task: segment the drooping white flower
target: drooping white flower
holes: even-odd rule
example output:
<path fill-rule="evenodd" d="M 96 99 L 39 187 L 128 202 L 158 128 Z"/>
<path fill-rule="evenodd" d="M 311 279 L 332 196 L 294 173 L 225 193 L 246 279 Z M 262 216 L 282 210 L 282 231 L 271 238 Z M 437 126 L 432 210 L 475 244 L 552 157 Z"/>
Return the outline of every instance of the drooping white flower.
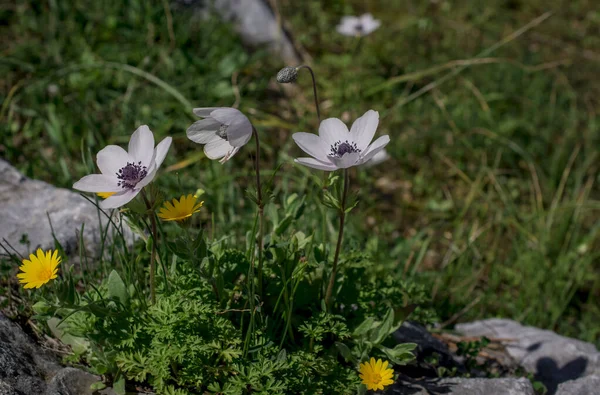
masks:
<path fill-rule="evenodd" d="M 144 124 L 136 130 L 131 137 L 127 151 L 117 145 L 109 145 L 97 153 L 97 164 L 102 174 L 94 174 L 83 177 L 73 185 L 74 189 L 87 192 L 104 193 L 111 196 L 100 202 L 100 208 L 118 208 L 128 203 L 147 185 L 153 180 L 169 149 L 172 141 L 172 137 L 166 137 L 155 148 L 153 132 Z"/>
<path fill-rule="evenodd" d="M 193 108 L 194 114 L 205 119 L 194 122 L 187 130 L 187 135 L 189 139 L 197 143 L 205 145 L 204 152 L 209 159 L 221 159 L 220 162 L 223 163 L 228 160 L 239 151 L 239 149 L 249 141 L 252 135 L 253 128 L 252 125 L 246 116 L 238 110 L 233 108 Z"/>
<path fill-rule="evenodd" d="M 294 161 L 312 168 L 329 171 L 360 165 L 368 161 L 388 144 L 390 140 L 388 135 L 380 137 L 371 144 L 379 122 L 379 113 L 370 109 L 361 117 L 356 120 L 349 131 L 347 127 L 340 119 L 330 118 L 321 122 L 318 135 L 310 133 L 295 133 L 292 137 L 299 147 L 314 158 L 299 158 Z"/>
<path fill-rule="evenodd" d="M 368 167 L 370 167 L 378 165 L 383 162 L 389 159 L 390 157 L 386 149 L 383 149 L 378 152 L 368 161 L 364 164 Z"/>
<path fill-rule="evenodd" d="M 371 33 L 378 28 L 382 23 L 378 20 L 374 19 L 370 13 L 366 13 L 358 17 L 354 16 L 346 16 L 342 17 L 340 24 L 335 28 L 339 33 L 343 35 L 357 37 L 365 36 Z"/>

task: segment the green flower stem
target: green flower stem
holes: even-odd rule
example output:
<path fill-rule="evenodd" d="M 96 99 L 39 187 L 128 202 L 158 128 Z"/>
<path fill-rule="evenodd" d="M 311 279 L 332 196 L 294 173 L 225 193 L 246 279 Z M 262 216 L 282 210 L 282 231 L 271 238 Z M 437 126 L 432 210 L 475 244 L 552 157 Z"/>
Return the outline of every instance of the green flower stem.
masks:
<path fill-rule="evenodd" d="M 257 200 L 259 221 L 258 244 L 258 286 L 259 294 L 262 298 L 263 274 L 263 261 L 262 257 L 263 249 L 264 216 L 264 203 L 262 195 L 262 189 L 260 177 L 260 145 L 258 133 L 253 126 L 253 132 L 256 145 L 256 161 L 255 165 L 257 190 Z"/>
<path fill-rule="evenodd" d="M 331 308 L 331 301 L 333 289 L 334 288 L 337 271 L 338 262 L 343 238 L 344 227 L 346 211 L 346 204 L 347 196 L 349 188 L 349 173 L 348 169 L 344 169 L 344 184 L 340 209 L 339 213 L 340 217 L 340 221 L 338 237 L 336 249 L 333 263 L 332 270 L 329 282 L 326 292 L 325 300 L 328 312 Z"/>
<path fill-rule="evenodd" d="M 306 65 L 301 65 L 296 68 L 296 69 L 300 69 L 304 68 L 308 70 L 310 73 L 312 78 L 313 92 L 316 110 L 319 124 L 321 123 L 320 108 L 318 98 L 316 80 L 315 75 L 311 67 Z"/>
<path fill-rule="evenodd" d="M 151 301 L 152 304 L 155 304 L 156 299 L 155 286 L 155 266 L 156 254 L 157 232 L 157 228 L 155 214 L 152 209 L 152 205 L 148 199 L 146 194 L 144 190 L 142 190 L 142 196 L 145 203 L 148 209 L 150 217 L 151 222 L 152 240 L 152 247 L 150 263 L 150 279 Z"/>

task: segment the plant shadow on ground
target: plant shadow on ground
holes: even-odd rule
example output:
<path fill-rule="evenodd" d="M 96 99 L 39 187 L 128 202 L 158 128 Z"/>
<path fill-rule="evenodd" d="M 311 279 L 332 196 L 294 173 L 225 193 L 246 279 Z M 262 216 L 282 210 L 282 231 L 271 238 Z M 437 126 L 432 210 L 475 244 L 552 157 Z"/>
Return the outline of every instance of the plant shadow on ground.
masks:
<path fill-rule="evenodd" d="M 360 41 L 334 34 L 334 26 L 342 15 L 364 13 L 363 1 L 299 2 L 280 0 L 279 11 L 300 44 L 311 56 L 317 74 L 324 115 L 350 120 L 372 107 L 381 112 L 380 133 L 393 137 L 389 150 L 392 159 L 376 168 L 352 172 L 361 185 L 359 213 L 349 219 L 348 248 L 365 245 L 382 271 L 429 288 L 434 309 L 444 323 L 491 316 L 504 316 L 600 344 L 599 267 L 600 235 L 598 173 L 598 101 L 600 86 L 596 78 L 600 55 L 599 14 L 591 2 L 519 2 L 491 1 L 468 7 L 441 2 L 379 2 L 368 10 L 382 20 L 382 28 Z M 159 136 L 174 135 L 176 144 L 160 182 L 169 192 L 203 190 L 212 214 L 202 214 L 196 223 L 210 230 L 227 223 L 216 232 L 243 242 L 251 208 L 242 196 L 251 179 L 251 149 L 224 166 L 209 161 L 185 137 L 184 130 L 192 119 L 190 108 L 214 103 L 235 104 L 254 117 L 264 142 L 266 175 L 283 163 L 274 193 L 286 196 L 293 190 L 304 190 L 315 203 L 319 192 L 304 169 L 292 168 L 291 132 L 316 130 L 308 78 L 302 77 L 294 99 L 284 99 L 281 89 L 271 83 L 281 65 L 262 50 L 248 55 L 230 27 L 213 18 L 199 22 L 194 13 L 177 11 L 168 18 L 164 6 L 139 1 L 71 2 L 23 2 L 2 8 L 2 48 L 0 94 L 3 98 L 0 154 L 27 174 L 66 188 L 93 167 L 92 154 L 108 142 L 122 144 L 138 124 L 148 124 Z M 474 57 L 550 9 L 557 12 L 531 30 L 480 59 Z M 306 225 L 331 238 L 333 218 L 323 227 L 316 204 L 305 211 Z M 466 65 L 464 71 L 444 81 L 444 75 Z"/>

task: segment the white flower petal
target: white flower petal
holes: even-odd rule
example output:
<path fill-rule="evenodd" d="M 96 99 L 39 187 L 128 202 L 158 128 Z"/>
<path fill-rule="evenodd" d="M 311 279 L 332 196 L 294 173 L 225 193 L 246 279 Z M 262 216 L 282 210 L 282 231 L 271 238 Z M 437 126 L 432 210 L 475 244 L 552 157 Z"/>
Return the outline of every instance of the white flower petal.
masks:
<path fill-rule="evenodd" d="M 356 143 L 358 148 L 361 152 L 364 151 L 371 142 L 376 131 L 379 121 L 379 113 L 373 110 L 369 110 L 362 116 L 355 120 L 351 128 L 350 133 L 352 140 Z"/>
<path fill-rule="evenodd" d="M 118 192 L 122 191 L 122 188 L 118 186 L 118 179 L 114 176 L 107 175 L 101 174 L 93 174 L 91 175 L 85 176 L 75 183 L 73 184 L 73 188 L 81 191 L 90 192 Z"/>
<path fill-rule="evenodd" d="M 164 160 L 172 142 L 172 137 L 168 137 L 164 138 L 156 147 L 154 151 L 155 151 L 155 154 L 154 161 L 157 169 L 160 166 Z"/>
<path fill-rule="evenodd" d="M 375 140 L 363 153 L 360 163 L 364 163 L 368 161 L 376 155 L 379 151 L 383 150 L 386 145 L 391 141 L 388 135 L 384 135 Z"/>
<path fill-rule="evenodd" d="M 375 30 L 380 26 L 381 22 L 373 17 L 371 13 L 364 13 L 360 18 L 363 28 L 363 34 L 365 35 L 369 34 Z"/>
<path fill-rule="evenodd" d="M 231 146 L 236 147 L 241 147 L 247 143 L 250 139 L 252 135 L 252 125 L 248 119 L 244 116 L 240 117 L 236 117 L 231 123 L 228 127 L 226 131 L 228 140 Z"/>
<path fill-rule="evenodd" d="M 328 161 L 327 155 L 329 151 L 330 146 L 325 143 L 322 138 L 316 135 L 311 133 L 300 132 L 298 133 L 294 133 L 292 137 L 298 146 L 306 153 L 322 161 Z"/>
<path fill-rule="evenodd" d="M 151 163 L 154 153 L 154 138 L 153 134 L 147 125 L 142 125 L 134 132 L 129 142 L 128 151 L 130 156 L 134 158 L 136 162 L 141 162 L 142 165 L 148 167 Z"/>
<path fill-rule="evenodd" d="M 222 124 L 229 125 L 235 122 L 240 122 L 245 119 L 247 121 L 247 117 L 240 111 L 236 109 L 232 108 L 219 108 L 211 112 L 210 116 L 215 119 L 221 122 Z"/>
<path fill-rule="evenodd" d="M 219 129 L 222 124 L 218 121 L 211 117 L 198 121 L 194 123 L 187 129 L 186 133 L 189 139 L 197 143 L 202 144 L 206 144 L 213 140 L 220 138 L 217 134 Z"/>
<path fill-rule="evenodd" d="M 390 156 L 385 149 L 385 147 L 374 154 L 369 160 L 365 161 L 365 165 L 369 167 L 375 166 L 389 159 L 391 157 Z"/>
<path fill-rule="evenodd" d="M 204 152 L 207 157 L 212 160 L 219 159 L 223 157 L 233 150 L 233 147 L 229 144 L 227 140 L 220 139 L 211 142 L 204 146 Z"/>
<path fill-rule="evenodd" d="M 353 153 L 346 153 L 340 158 L 331 157 L 331 161 L 339 168 L 343 168 L 343 169 L 351 167 L 356 165 L 359 164 L 360 154 L 361 153 L 355 152 Z"/>
<path fill-rule="evenodd" d="M 98 167 L 103 174 L 115 176 L 117 172 L 129 162 L 134 162 L 133 158 L 121 147 L 114 145 L 108 145 L 97 153 L 97 163 Z"/>
<path fill-rule="evenodd" d="M 329 118 L 323 121 L 322 121 L 319 127 L 319 135 L 324 141 L 328 149 L 333 144 L 338 141 L 344 141 L 350 138 L 347 126 L 338 118 Z"/>
<path fill-rule="evenodd" d="M 195 108 L 193 109 L 193 113 L 197 116 L 204 118 L 209 117 L 211 113 L 215 110 L 219 108 L 220 107 L 210 107 L 208 108 Z"/>
<path fill-rule="evenodd" d="M 338 169 L 334 164 L 330 163 L 326 163 L 313 158 L 298 158 L 294 160 L 294 161 L 305 166 L 321 170 L 330 171 L 334 171 Z"/>
<path fill-rule="evenodd" d="M 240 149 L 240 147 L 233 147 L 233 149 L 227 153 L 224 157 L 219 160 L 220 163 L 224 163 L 233 157 Z"/>
<path fill-rule="evenodd" d="M 140 190 L 127 190 L 121 193 L 113 195 L 107 198 L 100 202 L 99 206 L 103 209 L 108 209 L 117 208 L 122 206 L 126 204 L 136 197 Z"/>

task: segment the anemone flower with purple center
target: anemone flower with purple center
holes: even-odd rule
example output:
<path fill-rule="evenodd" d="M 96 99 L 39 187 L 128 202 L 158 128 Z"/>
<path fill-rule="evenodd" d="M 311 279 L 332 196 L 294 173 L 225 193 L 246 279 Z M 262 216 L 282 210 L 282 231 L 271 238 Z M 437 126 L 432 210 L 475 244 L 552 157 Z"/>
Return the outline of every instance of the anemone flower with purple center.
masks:
<path fill-rule="evenodd" d="M 117 208 L 126 204 L 136 197 L 141 190 L 153 180 L 169 149 L 172 141 L 172 137 L 166 137 L 155 148 L 153 132 L 144 124 L 136 130 L 131 137 L 127 151 L 117 145 L 109 145 L 97 153 L 97 164 L 102 174 L 94 174 L 83 177 L 73 185 L 74 189 L 86 192 L 103 193 L 107 198 L 100 203 L 100 207 L 104 209 Z"/>
<path fill-rule="evenodd" d="M 363 164 L 368 161 L 385 147 L 390 142 L 389 135 L 381 136 L 372 143 L 379 121 L 379 113 L 370 109 L 361 117 L 356 120 L 349 131 L 347 127 L 340 119 L 330 118 L 321 122 L 318 135 L 303 132 L 293 134 L 292 138 L 303 151 L 312 156 L 312 158 L 297 158 L 294 162 L 316 169 L 328 171 L 333 171 Z"/>

